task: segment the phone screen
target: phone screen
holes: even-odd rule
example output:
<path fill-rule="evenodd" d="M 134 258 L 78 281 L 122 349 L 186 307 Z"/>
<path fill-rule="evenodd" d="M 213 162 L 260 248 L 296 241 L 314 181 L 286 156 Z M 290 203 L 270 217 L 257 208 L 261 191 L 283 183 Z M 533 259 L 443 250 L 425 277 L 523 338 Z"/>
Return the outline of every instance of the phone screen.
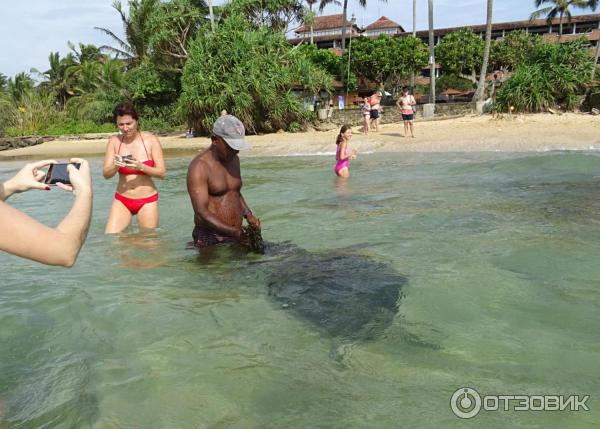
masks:
<path fill-rule="evenodd" d="M 51 164 L 47 173 L 44 179 L 44 183 L 50 185 L 55 185 L 60 182 L 67 185 L 71 184 L 67 167 L 70 163 L 58 163 L 54 164 Z M 79 169 L 80 165 L 79 163 L 72 163 L 75 167 L 75 168 Z"/>

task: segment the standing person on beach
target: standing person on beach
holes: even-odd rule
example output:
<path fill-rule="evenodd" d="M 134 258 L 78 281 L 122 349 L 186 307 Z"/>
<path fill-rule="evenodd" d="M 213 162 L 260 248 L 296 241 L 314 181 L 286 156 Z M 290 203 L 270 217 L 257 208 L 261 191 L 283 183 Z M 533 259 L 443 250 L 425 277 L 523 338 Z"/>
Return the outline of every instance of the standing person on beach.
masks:
<path fill-rule="evenodd" d="M 105 230 L 106 234 L 119 233 L 129 226 L 134 215 L 137 215 L 138 226 L 142 229 L 150 229 L 157 228 L 159 224 L 158 192 L 152 178 L 164 179 L 166 173 L 166 169 L 161 145 L 157 137 L 150 133 L 139 131 L 139 116 L 132 103 L 128 102 L 123 102 L 114 109 L 114 118 L 120 133 L 120 137 L 114 136 L 109 139 L 104 158 L 103 174 L 106 179 L 111 179 L 118 171 L 119 179 L 114 200 L 111 207 Z"/>
<path fill-rule="evenodd" d="M 70 164 L 67 168 L 71 185 L 60 183 L 56 185 L 65 191 L 72 191 L 75 197 L 72 208 L 56 228 L 50 228 L 9 205 L 3 202 L 14 193 L 19 193 L 34 189 L 51 190 L 50 186 L 40 183 L 45 174 L 41 169 L 57 162 L 52 160 L 48 160 L 30 163 L 26 165 L 13 177 L 0 185 L 0 250 L 44 264 L 71 267 L 75 262 L 88 233 L 92 208 L 92 194 L 90 170 L 87 161 L 77 158 L 71 158 L 70 163 L 80 163 L 79 169 Z"/>
<path fill-rule="evenodd" d="M 375 132 L 379 131 L 380 121 L 380 117 L 382 112 L 381 101 L 382 97 L 381 93 L 377 90 L 370 98 L 370 111 L 371 129 L 374 129 Z"/>
<path fill-rule="evenodd" d="M 334 170 L 337 176 L 345 178 L 349 177 L 349 166 L 350 160 L 356 159 L 357 155 L 357 149 L 350 150 L 349 143 L 352 137 L 352 128 L 348 125 L 343 125 L 341 128 L 336 140 L 337 149 L 336 152 L 336 164 Z"/>
<path fill-rule="evenodd" d="M 250 144 L 245 141 L 245 127 L 239 119 L 231 115 L 223 115 L 218 118 L 213 126 L 211 138 L 212 143 L 210 147 L 195 157 L 188 167 L 187 186 L 194 212 L 194 221 L 195 227 L 192 234 L 194 245 L 198 248 L 204 248 L 223 243 L 239 243 L 247 245 L 248 239 L 242 230 L 243 218 L 253 228 L 260 231 L 260 222 L 252 213 L 241 193 L 242 183 L 239 158 L 238 154 L 240 150 L 251 149 Z"/>
<path fill-rule="evenodd" d="M 363 131 L 365 135 L 367 135 L 369 131 L 370 114 L 371 108 L 368 97 L 364 97 L 362 106 L 361 107 L 360 111 L 363 118 Z"/>
<path fill-rule="evenodd" d="M 416 101 L 413 96 L 409 92 L 408 86 L 402 89 L 402 96 L 398 99 L 396 104 L 400 111 L 404 124 L 404 137 L 408 136 L 408 131 L 410 130 L 411 137 L 414 138 L 414 106 L 416 106 Z"/>

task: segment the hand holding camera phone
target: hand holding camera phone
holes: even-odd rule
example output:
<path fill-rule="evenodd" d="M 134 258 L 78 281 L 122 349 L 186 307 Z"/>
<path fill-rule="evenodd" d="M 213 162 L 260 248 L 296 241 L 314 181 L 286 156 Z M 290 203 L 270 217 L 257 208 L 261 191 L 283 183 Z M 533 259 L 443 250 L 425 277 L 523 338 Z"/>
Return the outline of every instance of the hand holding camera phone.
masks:
<path fill-rule="evenodd" d="M 43 183 L 49 185 L 56 185 L 59 183 L 66 185 L 71 185 L 71 182 L 68 170 L 67 169 L 68 165 L 72 165 L 79 170 L 81 163 L 58 163 L 50 164 L 48 171 L 45 176 Z"/>

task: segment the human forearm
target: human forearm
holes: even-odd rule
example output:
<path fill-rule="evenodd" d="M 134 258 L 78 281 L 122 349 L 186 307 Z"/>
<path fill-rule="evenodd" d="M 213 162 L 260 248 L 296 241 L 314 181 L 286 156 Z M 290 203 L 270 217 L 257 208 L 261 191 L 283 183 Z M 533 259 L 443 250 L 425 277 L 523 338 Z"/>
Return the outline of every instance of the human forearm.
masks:
<path fill-rule="evenodd" d="M 64 257 L 64 266 L 72 266 L 77 258 L 79 252 L 87 236 L 91 218 L 92 206 L 92 195 L 91 191 L 85 190 L 78 190 L 76 194 L 73 206 L 67 215 L 55 229 L 62 234 L 62 253 Z"/>
<path fill-rule="evenodd" d="M 112 164 L 108 165 L 103 166 L 103 175 L 105 179 L 109 179 L 113 177 L 118 171 L 119 166 Z"/>
<path fill-rule="evenodd" d="M 4 201 L 13 193 L 10 189 L 10 185 L 9 187 L 6 182 L 0 184 L 0 201 Z"/>
<path fill-rule="evenodd" d="M 224 235 L 236 238 L 239 238 L 241 233 L 241 228 L 232 226 L 223 222 L 220 218 L 216 216 L 207 210 L 197 213 L 202 220 L 203 224 L 207 226 L 211 229 Z"/>
<path fill-rule="evenodd" d="M 143 164 L 141 164 L 140 170 L 150 177 L 154 177 L 160 179 L 164 179 L 166 172 L 165 168 L 163 167 L 151 167 L 147 165 Z"/>

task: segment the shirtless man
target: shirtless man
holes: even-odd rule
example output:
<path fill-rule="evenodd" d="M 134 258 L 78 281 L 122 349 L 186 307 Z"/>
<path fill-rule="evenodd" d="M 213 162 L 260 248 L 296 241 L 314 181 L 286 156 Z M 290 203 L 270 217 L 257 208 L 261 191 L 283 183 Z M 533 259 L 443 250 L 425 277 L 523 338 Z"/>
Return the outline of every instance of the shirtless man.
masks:
<path fill-rule="evenodd" d="M 187 186 L 194 211 L 194 220 L 195 226 L 192 236 L 196 247 L 203 248 L 222 243 L 236 243 L 247 244 L 247 239 L 241 229 L 244 217 L 250 225 L 260 228 L 260 221 L 253 215 L 240 192 L 242 185 L 238 152 L 251 147 L 244 139 L 245 135 L 245 127 L 239 119 L 231 115 L 223 115 L 214 123 L 211 137 L 212 145 L 193 159 L 188 168 L 187 181 Z"/>

